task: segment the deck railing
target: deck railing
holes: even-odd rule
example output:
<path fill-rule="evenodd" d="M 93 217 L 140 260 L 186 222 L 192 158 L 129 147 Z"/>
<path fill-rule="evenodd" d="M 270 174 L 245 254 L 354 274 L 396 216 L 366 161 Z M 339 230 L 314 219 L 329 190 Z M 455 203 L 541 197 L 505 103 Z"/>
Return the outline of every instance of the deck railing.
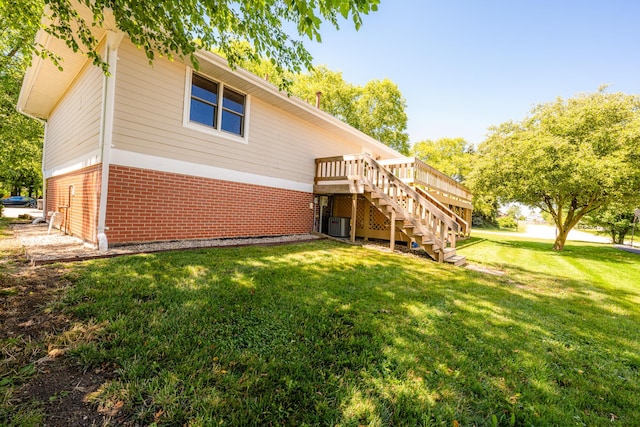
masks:
<path fill-rule="evenodd" d="M 470 230 L 469 223 L 454 212 L 447 206 L 442 203 L 430 193 L 426 191 L 419 187 L 415 187 L 416 191 L 422 196 L 432 203 L 445 213 L 445 214 L 453 219 L 459 226 L 459 237 L 462 238 L 470 236 Z"/>
<path fill-rule="evenodd" d="M 406 183 L 412 185 L 422 186 L 429 190 L 433 190 L 441 193 L 451 198 L 464 200 L 470 202 L 472 198 L 472 193 L 466 187 L 419 159 L 415 158 L 407 158 L 403 159 L 392 159 L 378 161 L 383 165 Z"/>
<path fill-rule="evenodd" d="M 362 155 L 345 155 L 343 156 L 339 156 L 316 159 L 316 171 L 315 180 L 316 184 L 320 182 L 333 181 L 344 181 L 357 179 L 363 175 L 363 168 Z"/>

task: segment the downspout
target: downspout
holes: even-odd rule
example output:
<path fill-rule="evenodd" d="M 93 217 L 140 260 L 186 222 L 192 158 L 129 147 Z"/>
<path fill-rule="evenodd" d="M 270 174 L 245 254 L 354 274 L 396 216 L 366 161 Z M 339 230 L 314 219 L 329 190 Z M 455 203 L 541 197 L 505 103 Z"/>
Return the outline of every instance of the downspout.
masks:
<path fill-rule="evenodd" d="M 42 210 L 43 208 L 42 222 L 45 222 L 47 218 L 47 179 L 45 171 L 45 164 L 47 141 L 47 131 L 48 127 L 47 122 L 43 121 L 44 125 L 43 140 L 42 159 L 41 164 L 41 169 L 43 184 L 42 182 L 43 199 Z"/>
<path fill-rule="evenodd" d="M 98 210 L 97 238 L 99 251 L 103 252 L 108 250 L 108 240 L 105 232 L 109 229 L 106 226 L 106 216 L 110 160 L 110 155 L 113 139 L 114 109 L 117 60 L 117 49 L 123 38 L 124 33 L 108 30 L 106 34 L 106 46 L 104 58 L 109 68 L 109 75 L 104 76 L 101 118 L 100 141 L 100 150 L 102 167 L 101 174 L 100 194 Z"/>

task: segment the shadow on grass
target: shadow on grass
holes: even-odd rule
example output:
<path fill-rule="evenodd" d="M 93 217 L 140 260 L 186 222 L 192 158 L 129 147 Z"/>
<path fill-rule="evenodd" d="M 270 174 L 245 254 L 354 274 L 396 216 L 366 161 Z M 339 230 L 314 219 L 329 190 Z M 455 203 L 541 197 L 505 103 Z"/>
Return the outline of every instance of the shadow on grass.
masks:
<path fill-rule="evenodd" d="M 481 243 L 487 240 L 488 239 L 476 237 L 469 237 L 469 238 L 462 240 L 458 241 L 456 244 L 456 248 L 458 249 L 470 247 Z"/>
<path fill-rule="evenodd" d="M 141 423 L 212 425 L 224 422 L 233 425 L 451 425 L 454 420 L 463 425 L 565 425 L 579 423 L 607 426 L 613 413 L 624 425 L 640 424 L 638 372 L 640 332 L 637 311 L 614 298 L 602 300 L 599 292 L 576 293 L 576 282 L 536 272 L 519 271 L 539 287 L 508 277 L 498 278 L 434 263 L 328 242 L 320 242 L 268 248 L 231 248 L 137 256 L 90 262 L 79 274 L 66 302 L 77 316 L 110 322 L 101 341 L 79 348 L 74 356 L 88 367 L 115 362 L 120 378 L 102 388 L 99 399 L 106 407 L 124 401 L 124 412 Z M 535 243 L 526 250 L 538 250 Z"/>

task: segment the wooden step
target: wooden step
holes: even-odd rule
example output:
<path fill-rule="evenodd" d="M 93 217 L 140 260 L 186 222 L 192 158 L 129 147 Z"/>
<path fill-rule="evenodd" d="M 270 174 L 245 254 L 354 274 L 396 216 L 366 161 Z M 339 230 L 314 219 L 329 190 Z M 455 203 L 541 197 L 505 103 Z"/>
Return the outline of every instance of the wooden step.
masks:
<path fill-rule="evenodd" d="M 444 258 L 445 260 L 456 256 L 456 249 L 454 248 L 445 248 L 444 251 Z"/>
<path fill-rule="evenodd" d="M 399 221 L 405 221 L 407 218 L 400 212 L 396 211 L 396 222 Z M 393 207 L 389 206 L 388 205 L 386 209 L 387 211 L 387 217 L 389 218 L 391 214 L 395 209 Z"/>
<path fill-rule="evenodd" d="M 447 258 L 445 258 L 445 262 L 457 266 L 463 266 L 467 264 L 466 259 L 467 258 L 461 255 L 455 255 L 455 256 Z"/>

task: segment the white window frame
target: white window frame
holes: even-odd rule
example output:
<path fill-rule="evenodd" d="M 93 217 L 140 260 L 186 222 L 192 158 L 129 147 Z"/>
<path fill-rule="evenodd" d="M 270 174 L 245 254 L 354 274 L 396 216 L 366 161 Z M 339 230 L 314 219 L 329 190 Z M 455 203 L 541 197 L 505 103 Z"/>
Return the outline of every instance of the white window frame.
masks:
<path fill-rule="evenodd" d="M 218 105 L 216 115 L 216 121 L 217 127 L 213 127 L 190 120 L 192 76 L 196 71 L 190 67 L 186 66 L 183 115 L 183 127 L 192 129 L 202 133 L 246 144 L 248 144 L 250 115 L 250 95 L 218 80 L 210 77 L 205 74 L 198 72 L 201 76 L 210 80 L 218 84 Z M 222 124 L 223 98 L 225 87 L 237 92 L 245 97 L 243 124 L 243 135 L 241 136 L 221 129 Z"/>

